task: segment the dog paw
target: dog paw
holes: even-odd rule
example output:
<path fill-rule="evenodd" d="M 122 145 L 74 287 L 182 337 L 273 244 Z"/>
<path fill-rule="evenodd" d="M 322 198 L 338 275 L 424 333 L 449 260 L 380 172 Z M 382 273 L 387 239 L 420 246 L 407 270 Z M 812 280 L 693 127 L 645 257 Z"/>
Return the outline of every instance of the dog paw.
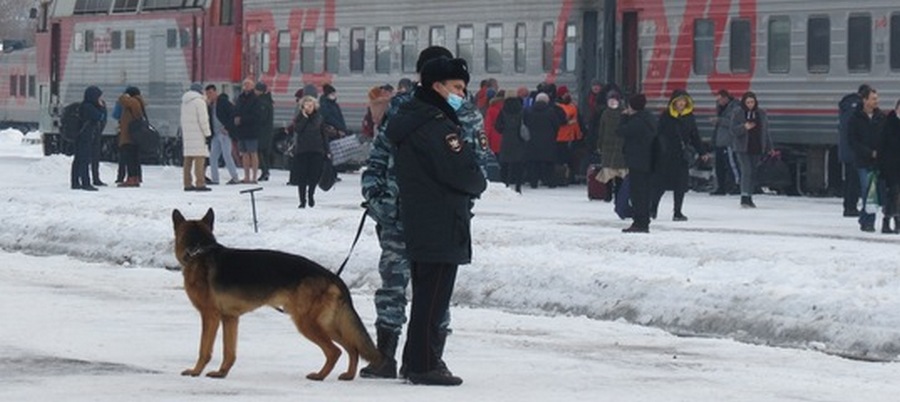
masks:
<path fill-rule="evenodd" d="M 200 372 L 200 370 L 188 369 L 181 372 L 182 377 L 183 376 L 188 376 L 195 377 L 199 376 Z"/>
<path fill-rule="evenodd" d="M 323 381 L 325 377 L 324 375 L 320 375 L 319 373 L 311 373 L 306 376 L 307 379 L 317 381 Z"/>
<path fill-rule="evenodd" d="M 223 371 L 219 370 L 221 371 L 212 371 L 207 373 L 206 376 L 212 378 L 217 378 L 221 379 L 226 377 L 228 373 L 227 371 Z"/>
<path fill-rule="evenodd" d="M 347 373 L 342 373 L 338 378 L 339 380 L 348 381 L 353 380 L 355 377 L 355 373 L 349 372 L 345 372 Z"/>

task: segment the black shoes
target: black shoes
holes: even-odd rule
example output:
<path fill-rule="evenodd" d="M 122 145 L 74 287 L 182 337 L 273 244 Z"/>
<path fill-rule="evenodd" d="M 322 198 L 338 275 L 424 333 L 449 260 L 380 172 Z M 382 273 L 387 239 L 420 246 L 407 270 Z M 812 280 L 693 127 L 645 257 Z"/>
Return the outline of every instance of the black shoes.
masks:
<path fill-rule="evenodd" d="M 95 187 L 91 185 L 86 185 L 80 188 L 83 190 L 88 191 L 98 191 L 98 188 Z"/>
<path fill-rule="evenodd" d="M 263 173 L 260 177 L 259 175 L 258 181 L 268 181 L 269 179 L 269 174 L 267 173 Z"/>
<path fill-rule="evenodd" d="M 742 196 L 741 199 L 741 207 L 744 208 L 756 208 L 756 205 L 752 202 L 752 197 L 748 196 Z"/>
<path fill-rule="evenodd" d="M 99 187 L 103 186 L 107 186 L 107 184 L 99 180 L 95 180 L 94 182 L 93 180 L 93 185 Z"/>
<path fill-rule="evenodd" d="M 859 217 L 860 213 L 858 210 L 845 210 L 843 213 L 843 217 Z"/>
<path fill-rule="evenodd" d="M 622 230 L 623 233 L 649 233 L 649 228 L 647 227 L 639 226 L 634 224 L 629 227 Z"/>
<path fill-rule="evenodd" d="M 673 221 L 677 221 L 675 222 L 682 221 L 687 221 L 688 219 L 686 216 L 681 213 L 675 213 L 673 217 Z"/>
<path fill-rule="evenodd" d="M 415 373 L 411 372 L 407 373 L 407 378 L 411 383 L 419 385 L 457 386 L 462 384 L 463 380 L 459 377 L 453 375 L 450 371 L 445 368 L 437 368 L 430 371 L 422 373 Z"/>

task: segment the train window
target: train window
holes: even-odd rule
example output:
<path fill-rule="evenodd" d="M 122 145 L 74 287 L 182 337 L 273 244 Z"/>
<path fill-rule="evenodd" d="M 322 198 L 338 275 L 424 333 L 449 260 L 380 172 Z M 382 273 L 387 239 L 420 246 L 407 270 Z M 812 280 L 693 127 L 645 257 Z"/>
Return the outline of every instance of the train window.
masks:
<path fill-rule="evenodd" d="M 365 44 L 366 40 L 365 35 L 365 28 L 354 28 L 351 30 L 350 51 L 350 70 L 353 72 L 363 72 L 365 64 Z"/>
<path fill-rule="evenodd" d="M 29 75 L 28 78 L 28 97 L 31 98 L 35 98 L 36 96 L 36 79 L 35 75 Z"/>
<path fill-rule="evenodd" d="M 751 25 L 749 19 L 733 19 L 730 25 L 730 68 L 732 73 L 746 73 L 750 71 L 751 65 Z"/>
<path fill-rule="evenodd" d="M 316 36 L 314 30 L 303 30 L 301 38 L 301 70 L 305 73 L 315 73 L 315 54 Z"/>
<path fill-rule="evenodd" d="M 416 64 L 418 56 L 418 29 L 415 27 L 403 27 L 402 39 L 403 41 L 401 51 L 402 71 L 408 73 L 414 73 L 416 70 Z"/>
<path fill-rule="evenodd" d="M 523 73 L 526 71 L 526 30 L 526 23 L 519 23 L 516 25 L 515 38 L 515 48 L 514 63 L 516 72 Z"/>
<path fill-rule="evenodd" d="M 105 13 L 109 12 L 113 0 L 76 0 L 73 12 L 75 14 L 90 14 Z"/>
<path fill-rule="evenodd" d="M 94 48 L 94 31 L 92 30 L 86 30 L 84 33 L 84 51 L 87 52 L 93 52 Z"/>
<path fill-rule="evenodd" d="M 325 56 L 325 71 L 335 73 L 339 72 L 339 56 L 340 30 L 333 29 L 326 31 Z"/>
<path fill-rule="evenodd" d="M 234 6 L 233 3 L 234 0 L 221 0 L 220 4 L 219 25 L 232 25 L 233 23 Z"/>
<path fill-rule="evenodd" d="M 125 49 L 131 50 L 135 49 L 135 31 L 133 30 L 126 30 L 125 33 Z"/>
<path fill-rule="evenodd" d="M 808 72 L 813 73 L 828 73 L 830 69 L 830 21 L 829 17 L 811 17 L 808 19 L 807 32 L 807 62 Z"/>
<path fill-rule="evenodd" d="M 18 82 L 17 77 L 18 76 L 12 75 L 10 77 L 10 84 L 9 89 L 10 87 L 10 91 L 9 93 L 11 97 L 13 97 L 17 96 L 18 91 L 17 90 L 17 86 Z"/>
<path fill-rule="evenodd" d="M 890 68 L 893 70 L 900 70 L 900 14 L 895 14 L 891 16 L 890 24 L 890 36 L 889 40 L 890 46 Z"/>
<path fill-rule="evenodd" d="M 847 58 L 849 72 L 868 72 L 871 70 L 872 56 L 872 20 L 870 15 L 858 15 L 856 16 L 850 16 L 848 20 L 848 34 L 847 45 L 848 49 Z"/>
<path fill-rule="evenodd" d="M 441 26 L 434 26 L 430 28 L 430 40 L 429 42 L 430 46 L 446 46 L 446 34 L 445 27 Z"/>
<path fill-rule="evenodd" d="M 553 70 L 553 43 L 555 35 L 554 25 L 551 21 L 546 23 L 544 23 L 542 32 L 543 36 L 542 56 L 543 64 L 543 71 L 550 72 Z"/>
<path fill-rule="evenodd" d="M 694 74 L 705 75 L 713 71 L 714 59 L 714 22 L 710 19 L 696 19 L 694 22 L 694 33 L 693 42 L 694 46 L 693 63 Z"/>
<path fill-rule="evenodd" d="M 110 34 L 110 45 L 112 50 L 117 50 L 121 49 L 122 45 L 122 35 L 121 31 L 112 31 Z"/>
<path fill-rule="evenodd" d="M 139 0 L 115 0 L 113 8 L 113 12 L 136 12 Z"/>
<path fill-rule="evenodd" d="M 19 96 L 22 97 L 26 97 L 27 93 L 27 77 L 24 75 L 20 75 L 19 77 L 18 75 L 19 83 Z"/>
<path fill-rule="evenodd" d="M 376 31 L 376 50 L 375 71 L 379 73 L 390 73 L 391 67 L 391 28 L 378 28 Z"/>
<path fill-rule="evenodd" d="M 489 73 L 498 73 L 502 72 L 503 62 L 502 48 L 503 32 L 503 26 L 500 24 L 487 24 L 486 29 L 485 54 L 485 71 Z"/>
<path fill-rule="evenodd" d="M 184 48 L 189 46 L 191 41 L 191 36 L 189 30 L 186 28 L 182 28 L 179 32 L 179 43 L 181 48 Z"/>
<path fill-rule="evenodd" d="M 577 47 L 577 26 L 570 22 L 566 27 L 566 42 L 564 50 L 565 52 L 564 60 L 565 62 L 564 67 L 566 72 L 574 72 L 576 69 Z"/>
<path fill-rule="evenodd" d="M 178 31 L 175 29 L 168 29 L 167 32 L 167 48 L 176 48 L 178 44 Z"/>
<path fill-rule="evenodd" d="M 260 33 L 260 50 L 259 54 L 260 60 L 260 73 L 266 74 L 270 72 L 271 56 L 270 50 L 271 42 L 271 34 L 265 31 Z"/>
<path fill-rule="evenodd" d="M 75 32 L 74 36 L 73 45 L 75 52 L 79 52 L 84 50 L 84 33 L 80 31 L 79 32 Z"/>
<path fill-rule="evenodd" d="M 144 0 L 142 10 L 154 10 L 173 9 L 182 8 L 185 4 L 185 0 Z"/>
<path fill-rule="evenodd" d="M 277 71 L 280 73 L 290 73 L 291 39 L 290 31 L 286 30 L 281 30 L 278 34 L 277 64 Z"/>
<path fill-rule="evenodd" d="M 769 73 L 789 73 L 790 69 L 791 39 L 791 29 L 790 18 L 786 16 L 774 16 L 769 19 L 767 53 L 768 69 Z"/>
<path fill-rule="evenodd" d="M 470 67 L 473 66 L 474 54 L 474 28 L 470 25 L 460 25 L 457 30 L 457 48 L 456 57 L 464 59 Z"/>

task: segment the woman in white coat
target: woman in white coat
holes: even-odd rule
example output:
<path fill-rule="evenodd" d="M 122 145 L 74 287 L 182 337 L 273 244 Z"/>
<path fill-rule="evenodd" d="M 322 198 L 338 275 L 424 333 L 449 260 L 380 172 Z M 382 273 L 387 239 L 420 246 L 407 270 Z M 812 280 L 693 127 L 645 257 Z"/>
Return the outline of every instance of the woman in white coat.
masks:
<path fill-rule="evenodd" d="M 194 82 L 182 98 L 180 122 L 181 122 L 184 161 L 183 166 L 183 182 L 185 191 L 210 191 L 205 182 L 205 160 L 209 155 L 205 139 L 211 136 L 207 104 L 202 85 Z"/>

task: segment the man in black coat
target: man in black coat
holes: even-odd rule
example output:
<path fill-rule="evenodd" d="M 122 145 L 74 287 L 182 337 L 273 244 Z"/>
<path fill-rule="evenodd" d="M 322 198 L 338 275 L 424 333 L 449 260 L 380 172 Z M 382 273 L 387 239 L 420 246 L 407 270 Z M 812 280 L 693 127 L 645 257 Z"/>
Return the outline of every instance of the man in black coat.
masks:
<path fill-rule="evenodd" d="M 470 225 L 472 200 L 485 190 L 486 184 L 472 148 L 465 145 L 460 137 L 461 127 L 456 111 L 463 105 L 463 96 L 469 77 L 465 60 L 440 57 L 425 63 L 421 72 L 421 85 L 412 100 L 401 106 L 399 112 L 389 120 L 386 137 L 397 146 L 395 160 L 400 196 L 400 215 L 404 230 L 407 254 L 412 263 L 411 276 L 413 296 L 403 361 L 408 379 L 415 384 L 440 385 L 459 385 L 463 380 L 453 375 L 442 363 L 442 351 L 434 346 L 439 335 L 439 324 L 449 305 L 459 264 L 470 264 L 472 254 Z"/>
<path fill-rule="evenodd" d="M 259 119 L 258 123 L 259 141 L 259 166 L 261 173 L 259 177 L 259 181 L 267 181 L 269 178 L 269 171 L 273 162 L 274 115 L 274 103 L 271 95 L 265 83 L 260 81 L 255 84 L 254 93 L 257 97 L 258 105 L 258 115 Z"/>
<path fill-rule="evenodd" d="M 255 81 L 249 78 L 242 82 L 242 92 L 237 98 L 234 110 L 234 125 L 244 173 L 243 183 L 256 183 L 259 164 L 258 152 L 259 146 L 259 129 L 260 113 L 259 101 L 254 91 L 255 87 Z"/>
<path fill-rule="evenodd" d="M 870 232 L 875 232 L 874 224 L 877 206 L 867 203 L 869 187 L 869 174 L 875 169 L 878 157 L 877 150 L 881 137 L 881 132 L 885 119 L 883 114 L 878 108 L 878 93 L 874 88 L 869 88 L 860 94 L 862 99 L 862 108 L 852 115 L 848 123 L 848 139 L 849 145 L 853 152 L 860 181 L 862 207 L 858 219 L 861 231 Z"/>
<path fill-rule="evenodd" d="M 92 185 L 89 173 L 92 155 L 92 144 L 95 138 L 100 136 L 106 122 L 106 114 L 105 103 L 101 100 L 102 92 L 97 86 L 90 86 L 85 89 L 83 100 L 79 109 L 79 113 L 81 124 L 75 140 L 75 148 L 71 171 L 71 188 L 97 192 L 97 188 Z"/>
<path fill-rule="evenodd" d="M 656 118 L 650 113 L 645 110 L 646 102 L 646 96 L 639 94 L 630 98 L 625 112 L 618 129 L 618 134 L 623 137 L 623 154 L 629 171 L 630 195 L 633 211 L 633 224 L 628 228 L 622 230 L 626 233 L 645 233 L 649 232 L 651 198 L 653 190 L 653 172 L 658 159 L 657 135 Z"/>

